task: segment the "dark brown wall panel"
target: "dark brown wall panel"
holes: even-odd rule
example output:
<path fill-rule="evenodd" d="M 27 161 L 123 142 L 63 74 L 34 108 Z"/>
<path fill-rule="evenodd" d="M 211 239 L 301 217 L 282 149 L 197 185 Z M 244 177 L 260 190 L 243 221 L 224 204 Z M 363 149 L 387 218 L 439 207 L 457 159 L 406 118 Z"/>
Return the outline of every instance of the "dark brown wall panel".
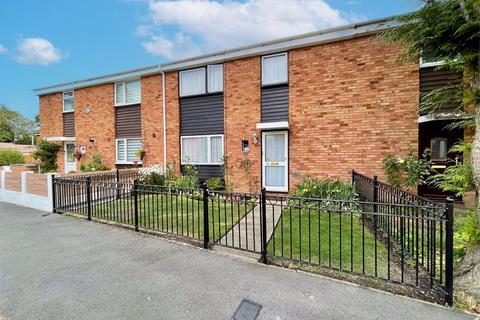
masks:
<path fill-rule="evenodd" d="M 116 138 L 128 138 L 141 137 L 141 110 L 140 105 L 133 105 L 131 106 L 127 106 L 115 107 L 115 120 Z"/>
<path fill-rule="evenodd" d="M 261 89 L 261 122 L 269 122 L 288 121 L 289 115 L 289 89 L 288 85 L 281 85 L 283 86 L 267 87 Z"/>
<path fill-rule="evenodd" d="M 75 135 L 75 113 L 73 112 L 69 112 L 67 113 L 63 113 L 63 136 L 68 137 L 74 137 Z"/>
<path fill-rule="evenodd" d="M 185 98 L 180 98 L 181 136 L 192 135 L 224 134 L 224 99 L 223 94 L 216 94 L 214 95 L 209 95 Z"/>

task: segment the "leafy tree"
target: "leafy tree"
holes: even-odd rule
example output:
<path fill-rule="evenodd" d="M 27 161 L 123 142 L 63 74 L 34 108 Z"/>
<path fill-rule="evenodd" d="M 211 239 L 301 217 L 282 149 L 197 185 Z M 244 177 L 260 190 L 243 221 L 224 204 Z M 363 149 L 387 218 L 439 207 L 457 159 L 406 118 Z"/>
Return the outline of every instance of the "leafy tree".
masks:
<path fill-rule="evenodd" d="M 417 62 L 420 55 L 436 61 L 445 61 L 437 68 L 463 72 L 463 81 L 458 84 L 451 84 L 426 94 L 419 108 L 431 112 L 453 102 L 460 106 L 458 111 L 463 114 L 462 120 L 458 121 L 456 125 L 475 128 L 475 135 L 472 146 L 471 159 L 472 176 L 477 194 L 480 189 L 480 0 L 422 0 L 423 6 L 417 11 L 398 17 L 399 25 L 382 33 L 381 37 L 387 41 L 401 44 L 404 49 L 399 58 L 400 62 Z M 477 211 L 480 211 L 480 200 L 477 196 Z"/>
<path fill-rule="evenodd" d="M 17 112 L 12 110 L 5 106 L 0 106 L 0 142 L 12 142 L 22 144 L 30 144 L 32 140 L 32 135 L 38 131 L 38 122 L 27 119 Z"/>
<path fill-rule="evenodd" d="M 39 166 L 40 172 L 44 173 L 51 172 L 55 172 L 57 168 L 57 153 L 61 147 L 55 143 L 51 143 L 44 140 L 40 140 L 37 145 L 37 150 L 33 152 L 32 157 L 33 155 L 34 159 L 40 160 L 40 164 Z"/>

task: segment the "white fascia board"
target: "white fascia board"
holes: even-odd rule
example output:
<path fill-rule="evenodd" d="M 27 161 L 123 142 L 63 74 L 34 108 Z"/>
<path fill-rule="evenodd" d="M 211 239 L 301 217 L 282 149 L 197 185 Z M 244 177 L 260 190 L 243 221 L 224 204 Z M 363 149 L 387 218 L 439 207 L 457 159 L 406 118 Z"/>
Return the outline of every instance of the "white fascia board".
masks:
<path fill-rule="evenodd" d="M 59 141 L 75 141 L 75 137 L 70 137 L 59 136 L 55 137 L 46 137 L 46 141 L 52 142 Z"/>
<path fill-rule="evenodd" d="M 55 85 L 46 87 L 34 89 L 34 93 L 38 96 L 57 92 L 61 92 L 66 91 L 108 83 L 112 83 L 116 82 L 129 80 L 133 79 L 137 79 L 143 76 L 160 73 L 160 66 L 151 66 L 109 75 L 102 76 L 93 78 Z"/>
<path fill-rule="evenodd" d="M 270 122 L 258 123 L 256 124 L 256 128 L 260 130 L 264 130 L 283 129 L 288 129 L 289 127 L 289 122 L 287 121 L 283 121 L 279 122 Z"/>

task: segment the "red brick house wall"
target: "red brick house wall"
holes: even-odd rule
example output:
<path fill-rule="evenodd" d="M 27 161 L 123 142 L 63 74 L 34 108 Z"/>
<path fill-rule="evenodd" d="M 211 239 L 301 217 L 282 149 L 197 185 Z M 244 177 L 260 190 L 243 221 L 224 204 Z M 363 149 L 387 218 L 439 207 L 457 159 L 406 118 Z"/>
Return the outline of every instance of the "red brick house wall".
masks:
<path fill-rule="evenodd" d="M 163 164 L 163 147 L 164 143 L 163 134 L 163 116 L 162 93 L 162 77 L 161 73 L 156 75 L 141 77 L 141 109 L 142 125 L 142 139 L 143 147 L 146 152 L 146 156 L 143 160 L 144 165 L 148 166 L 156 164 Z"/>
<path fill-rule="evenodd" d="M 295 185 L 301 176 L 307 173 L 319 176 L 330 174 L 348 180 L 352 169 L 371 176 L 378 175 L 380 179 L 384 180 L 381 163 L 385 153 L 406 154 L 409 142 L 414 149 L 418 144 L 418 118 L 417 111 L 419 98 L 418 65 L 396 64 L 394 61 L 399 51 L 396 46 L 388 45 L 370 37 L 364 37 L 312 47 L 289 51 L 289 68 L 290 186 Z"/>
<path fill-rule="evenodd" d="M 227 157 L 227 178 L 234 183 L 235 190 L 242 191 L 258 191 L 261 180 L 261 155 L 260 132 L 256 130 L 256 124 L 260 122 L 260 57 L 253 57 L 244 59 L 226 62 L 224 65 L 224 116 L 225 134 L 224 138 L 225 144 L 225 154 Z M 250 176 L 246 173 L 245 169 L 241 167 L 241 162 L 248 159 L 251 163 L 251 172 Z M 249 140 L 250 151 L 246 154 L 243 153 L 241 147 L 242 140 Z M 252 136 L 255 132 L 258 137 L 258 145 L 253 144 Z"/>
<path fill-rule="evenodd" d="M 167 147 L 167 161 L 176 163 L 176 169 L 179 173 L 180 163 L 180 109 L 179 104 L 178 81 L 178 72 L 169 72 L 165 74 L 166 80 L 166 125 Z"/>
<path fill-rule="evenodd" d="M 40 138 L 44 139 L 42 138 L 53 136 L 63 136 L 63 106 L 62 93 L 56 93 L 40 96 L 39 101 L 39 108 L 40 130 Z M 58 172 L 64 172 L 64 162 L 63 143 L 61 143 L 62 148 L 57 155 L 57 160 Z"/>

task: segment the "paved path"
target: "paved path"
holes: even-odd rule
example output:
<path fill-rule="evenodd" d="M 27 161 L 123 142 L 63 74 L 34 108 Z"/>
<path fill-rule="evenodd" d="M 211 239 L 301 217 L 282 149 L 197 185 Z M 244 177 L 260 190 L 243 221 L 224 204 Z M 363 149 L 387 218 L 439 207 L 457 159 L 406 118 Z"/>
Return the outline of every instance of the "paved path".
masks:
<path fill-rule="evenodd" d="M 224 236 L 220 239 L 219 243 L 229 246 L 259 253 L 261 252 L 261 228 L 260 219 L 261 215 L 260 210 L 261 206 L 257 204 L 252 211 L 247 214 Z M 267 205 L 266 210 L 267 232 L 267 241 L 272 235 L 274 228 L 280 217 L 282 211 L 280 207 L 281 206 Z"/>
<path fill-rule="evenodd" d="M 41 211 L 0 203 L 0 315 L 13 319 L 230 319 L 242 299 L 246 298 L 263 305 L 259 319 L 436 319 L 474 319 L 469 315 L 455 312 L 441 307 L 348 284 L 309 274 L 263 265 L 176 243 L 101 224 L 53 214 L 43 217 Z"/>

